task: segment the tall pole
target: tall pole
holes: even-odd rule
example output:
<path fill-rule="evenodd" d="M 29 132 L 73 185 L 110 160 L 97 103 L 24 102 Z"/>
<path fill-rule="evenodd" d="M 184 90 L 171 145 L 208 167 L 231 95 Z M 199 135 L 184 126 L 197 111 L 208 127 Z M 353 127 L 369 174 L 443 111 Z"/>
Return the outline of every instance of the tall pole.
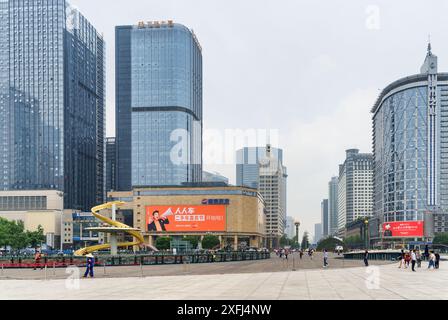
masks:
<path fill-rule="evenodd" d="M 297 222 L 295 223 L 296 231 L 297 245 L 300 246 L 300 242 L 299 233 L 300 222 Z"/>

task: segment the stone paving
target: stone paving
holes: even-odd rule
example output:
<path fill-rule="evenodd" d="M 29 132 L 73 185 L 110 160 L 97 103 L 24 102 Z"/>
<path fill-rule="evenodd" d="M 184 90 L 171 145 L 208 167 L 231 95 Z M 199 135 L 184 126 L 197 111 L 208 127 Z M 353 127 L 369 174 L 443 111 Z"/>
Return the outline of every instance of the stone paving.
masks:
<path fill-rule="evenodd" d="M 114 299 L 127 300 L 211 300 L 354 300 L 413 300 L 427 299 L 448 300 L 448 270 L 443 269 L 448 263 L 442 262 L 440 270 L 427 270 L 425 265 L 414 274 L 410 270 L 398 269 L 396 264 L 390 265 L 374 266 L 370 268 L 352 268 L 306 269 L 295 271 L 287 271 L 256 273 L 159 276 L 132 278 L 107 278 L 64 280 L 0 280 L 0 299 L 18 299 L 33 300 L 37 299 L 110 300 Z"/>

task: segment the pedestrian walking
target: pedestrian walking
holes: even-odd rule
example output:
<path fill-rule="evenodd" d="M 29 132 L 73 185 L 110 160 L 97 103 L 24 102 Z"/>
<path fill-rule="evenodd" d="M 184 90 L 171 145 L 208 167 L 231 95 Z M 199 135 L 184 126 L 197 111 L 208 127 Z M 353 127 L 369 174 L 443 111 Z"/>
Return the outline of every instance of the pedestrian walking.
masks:
<path fill-rule="evenodd" d="M 405 255 L 405 269 L 408 269 L 410 266 L 411 261 L 412 259 L 411 260 L 411 255 L 408 251 Z"/>
<path fill-rule="evenodd" d="M 421 268 L 422 262 L 422 255 L 419 249 L 416 251 L 417 267 L 420 268 Z"/>
<path fill-rule="evenodd" d="M 300 250 L 299 254 L 300 256 L 300 260 L 304 259 L 303 258 L 303 250 Z"/>
<path fill-rule="evenodd" d="M 285 250 L 285 259 L 288 260 L 289 252 L 289 250 Z"/>
<path fill-rule="evenodd" d="M 403 249 L 401 251 L 400 258 L 400 262 L 399 267 L 400 269 L 404 266 L 405 262 L 405 253 Z"/>
<path fill-rule="evenodd" d="M 435 255 L 435 269 L 439 269 L 440 265 L 440 256 L 439 252 L 436 252 Z"/>
<path fill-rule="evenodd" d="M 429 246 L 427 245 L 425 246 L 424 257 L 425 261 L 428 260 L 429 260 L 430 253 L 429 250 Z"/>
<path fill-rule="evenodd" d="M 431 251 L 429 255 L 429 258 L 428 269 L 435 269 L 436 256 L 435 255 L 433 251 Z"/>
<path fill-rule="evenodd" d="M 415 272 L 416 272 L 415 268 L 417 261 L 416 249 L 415 251 L 414 249 L 411 253 L 412 267 L 412 271 Z"/>
<path fill-rule="evenodd" d="M 328 263 L 329 255 L 327 250 L 325 248 L 324 250 L 324 268 L 327 268 L 329 264 Z"/>
<path fill-rule="evenodd" d="M 369 263 L 368 258 L 369 260 L 369 254 L 368 250 L 366 250 L 364 256 L 364 262 L 366 267 L 369 267 Z"/>
<path fill-rule="evenodd" d="M 93 255 L 91 254 L 87 254 L 89 255 L 86 255 L 87 260 L 86 263 L 86 271 L 84 275 L 84 278 L 87 278 L 89 274 L 91 278 L 94 278 L 94 269 L 95 259 Z"/>
<path fill-rule="evenodd" d="M 39 266 L 42 271 L 43 267 L 41 263 L 41 261 L 42 255 L 40 251 L 36 251 L 34 259 L 34 270 L 36 270 Z"/>

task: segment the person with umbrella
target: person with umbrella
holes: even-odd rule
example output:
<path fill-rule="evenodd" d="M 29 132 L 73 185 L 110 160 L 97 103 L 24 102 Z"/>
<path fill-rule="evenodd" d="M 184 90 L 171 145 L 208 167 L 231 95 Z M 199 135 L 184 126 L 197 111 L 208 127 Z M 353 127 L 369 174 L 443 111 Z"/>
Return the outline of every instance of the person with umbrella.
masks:
<path fill-rule="evenodd" d="M 86 263 L 86 271 L 84 275 L 84 278 L 87 278 L 90 273 L 90 275 L 91 278 L 94 278 L 94 268 L 95 260 L 94 256 L 90 253 L 86 255 L 87 260 Z"/>

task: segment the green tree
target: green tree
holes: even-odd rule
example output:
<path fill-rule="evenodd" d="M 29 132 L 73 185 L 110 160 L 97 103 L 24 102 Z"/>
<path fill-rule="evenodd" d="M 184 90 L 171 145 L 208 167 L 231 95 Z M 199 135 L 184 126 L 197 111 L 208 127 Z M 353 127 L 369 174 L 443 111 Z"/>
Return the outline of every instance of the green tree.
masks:
<path fill-rule="evenodd" d="M 438 233 L 434 239 L 433 243 L 435 244 L 448 245 L 448 233 L 440 233 L 439 235 Z"/>
<path fill-rule="evenodd" d="M 302 243 L 301 242 L 301 247 L 302 249 L 306 249 L 310 247 L 309 237 L 309 233 L 306 231 L 303 236 Z"/>
<path fill-rule="evenodd" d="M 27 244 L 33 247 L 34 248 L 36 248 L 42 244 L 45 240 L 44 230 L 42 226 L 40 225 L 39 224 L 37 231 L 32 231 L 34 232 L 27 231 L 26 234 L 27 240 Z"/>
<path fill-rule="evenodd" d="M 220 245 L 220 241 L 218 237 L 213 235 L 205 235 L 202 241 L 202 248 L 207 249 L 213 249 L 218 246 Z"/>
<path fill-rule="evenodd" d="M 323 240 L 319 241 L 317 248 L 318 251 L 322 251 L 325 249 L 329 250 L 327 251 L 331 251 L 333 250 L 338 246 L 344 246 L 344 244 L 343 242 L 332 237 L 328 237 L 330 238 L 321 239 Z"/>
<path fill-rule="evenodd" d="M 170 237 L 158 237 L 156 241 L 156 246 L 158 250 L 166 250 L 170 249 L 171 239 Z"/>
<path fill-rule="evenodd" d="M 196 236 L 184 236 L 183 241 L 187 241 L 191 243 L 192 248 L 196 249 L 197 248 L 199 243 L 200 237 Z"/>
<path fill-rule="evenodd" d="M 9 225 L 8 236 L 8 245 L 9 245 L 14 249 L 22 249 L 26 247 L 27 247 L 28 243 L 27 235 L 26 235 L 23 221 L 11 221 Z"/>
<path fill-rule="evenodd" d="M 288 238 L 287 235 L 284 235 L 280 240 L 280 246 L 283 247 L 287 246 L 291 246 L 293 245 L 293 241 Z"/>

